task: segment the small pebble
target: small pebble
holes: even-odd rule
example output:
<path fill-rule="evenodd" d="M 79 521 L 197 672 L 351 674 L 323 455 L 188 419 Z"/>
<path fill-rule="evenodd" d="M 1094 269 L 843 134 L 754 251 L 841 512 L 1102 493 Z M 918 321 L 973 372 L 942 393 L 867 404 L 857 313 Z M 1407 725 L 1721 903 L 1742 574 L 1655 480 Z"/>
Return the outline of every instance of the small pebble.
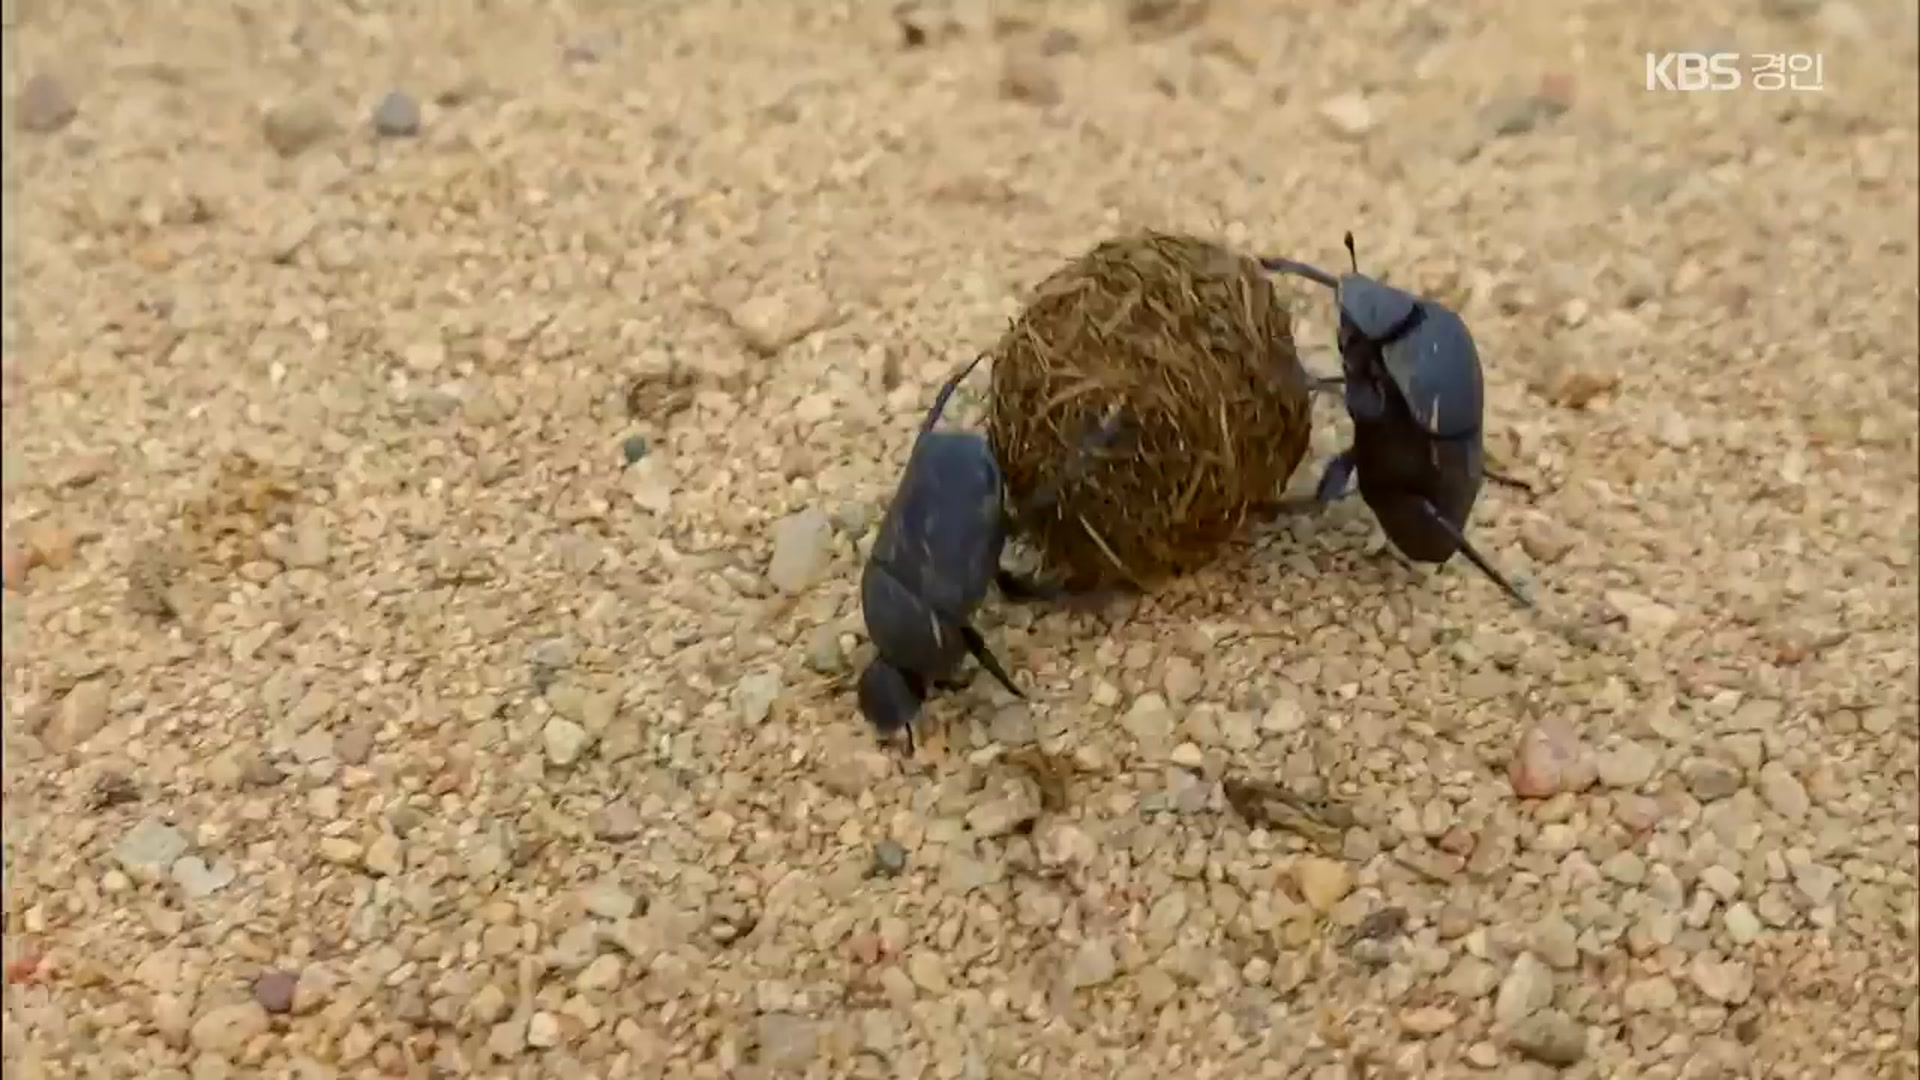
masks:
<path fill-rule="evenodd" d="M 1731 905 L 1723 915 L 1723 924 L 1730 940 L 1737 944 L 1744 945 L 1752 944 L 1760 935 L 1762 928 L 1759 918 L 1750 906 L 1742 902 Z"/>
<path fill-rule="evenodd" d="M 1601 752 L 1596 759 L 1597 774 L 1601 783 L 1609 788 L 1635 788 L 1647 782 L 1652 776 L 1658 764 L 1658 755 L 1652 748 L 1643 743 L 1631 740 Z"/>
<path fill-rule="evenodd" d="M 607 953 L 596 957 L 583 968 L 575 978 L 574 985 L 580 991 L 589 993 L 610 991 L 621 984 L 625 969 L 625 961 L 618 955 Z"/>
<path fill-rule="evenodd" d="M 1718 960 L 1707 954 L 1699 954 L 1694 957 L 1688 968 L 1688 975 L 1695 987 L 1710 1000 L 1724 1005 L 1737 1006 L 1745 1003 L 1754 991 L 1754 981 L 1751 968 L 1746 963 L 1730 960 Z"/>
<path fill-rule="evenodd" d="M 51 748 L 64 753 L 73 751 L 102 731 L 110 718 L 111 706 L 110 690 L 103 679 L 87 679 L 74 686 L 63 698 L 54 718 L 43 731 L 43 738 Z"/>
<path fill-rule="evenodd" d="M 1318 111 L 1322 122 L 1335 134 L 1350 140 L 1358 140 L 1370 134 L 1379 124 L 1375 109 L 1363 95 L 1348 93 L 1333 97 L 1322 103 Z"/>
<path fill-rule="evenodd" d="M 1587 1032 L 1585 1027 L 1559 1010 L 1547 1010 L 1526 1018 L 1515 1026 L 1511 1039 L 1512 1045 L 1529 1058 L 1549 1065 L 1563 1067 L 1575 1064 L 1583 1059 L 1586 1052 Z"/>
<path fill-rule="evenodd" d="M 372 127 L 377 135 L 389 138 L 411 137 L 419 134 L 421 119 L 419 103 L 409 94 L 397 89 L 386 93 L 375 106 L 371 119 Z"/>
<path fill-rule="evenodd" d="M 202 899 L 226 887 L 235 880 L 236 872 L 230 863 L 220 862 L 210 865 L 198 856 L 189 856 L 178 859 L 172 866 L 171 876 L 188 900 Z"/>
<path fill-rule="evenodd" d="M 764 1013 L 758 1018 L 757 1037 L 760 1064 L 768 1069 L 784 1073 L 804 1071 L 820 1055 L 819 1028 L 811 1019 L 783 1012 Z"/>
<path fill-rule="evenodd" d="M 78 107 L 63 83 L 49 74 L 39 73 L 28 78 L 22 86 L 15 103 L 15 124 L 20 131 L 36 134 L 48 134 L 64 128 L 77 117 Z"/>
<path fill-rule="evenodd" d="M 363 857 L 363 865 L 373 875 L 385 877 L 396 877 L 405 871 L 405 856 L 399 837 L 392 833 L 382 832 L 367 847 Z"/>
<path fill-rule="evenodd" d="M 1482 107 L 1480 114 L 1481 125 L 1494 137 L 1507 137 L 1528 133 L 1548 123 L 1566 111 L 1565 103 L 1537 94 L 1503 96 L 1494 99 Z"/>
<path fill-rule="evenodd" d="M 1524 798 L 1543 799 L 1565 792 L 1578 792 L 1591 785 L 1597 777 L 1597 769 L 1590 750 L 1568 721 L 1555 715 L 1533 724 L 1522 734 L 1509 770 L 1509 780 L 1515 794 Z"/>
<path fill-rule="evenodd" d="M 814 629 L 808 636 L 806 659 L 808 669 L 818 674 L 831 675 L 844 670 L 848 664 L 838 631 L 833 626 L 821 626 Z"/>
<path fill-rule="evenodd" d="M 631 839 L 639 834 L 641 823 L 638 812 L 631 803 L 623 799 L 616 799 L 593 814 L 592 825 L 595 834 L 599 839 L 612 842 L 618 842 Z"/>
<path fill-rule="evenodd" d="M 1577 943 L 1577 932 L 1571 923 L 1558 915 L 1549 915 L 1535 926 L 1531 943 L 1534 952 L 1550 966 L 1560 971 L 1575 968 L 1579 962 L 1579 951 Z"/>
<path fill-rule="evenodd" d="M 809 508 L 781 520 L 773 529 L 773 551 L 767 573 L 769 582 L 784 593 L 795 594 L 810 588 L 826 573 L 832 554 L 832 521 L 825 512 L 816 508 Z"/>
<path fill-rule="evenodd" d="M 936 997 L 944 995 L 951 989 L 945 958 L 931 951 L 921 950 L 913 953 L 907 960 L 907 974 L 914 984 L 927 993 Z"/>
<path fill-rule="evenodd" d="M 1728 868 L 1716 864 L 1707 866 L 1700 871 L 1699 880 L 1702 886 L 1723 900 L 1729 900 L 1739 896 L 1743 884 L 1738 874 Z"/>
<path fill-rule="evenodd" d="M 1523 952 L 1517 957 L 1499 987 L 1494 1009 L 1496 1017 L 1505 1023 L 1514 1024 L 1551 1004 L 1554 994 L 1554 978 L 1551 970 L 1530 952 Z"/>
<path fill-rule="evenodd" d="M 1351 871 L 1343 861 L 1307 856 L 1296 861 L 1293 868 L 1294 879 L 1307 903 L 1317 912 L 1328 912 L 1347 895 L 1352 883 Z"/>
<path fill-rule="evenodd" d="M 1782 762 L 1772 761 L 1760 768 L 1758 780 L 1759 793 L 1769 807 L 1789 822 L 1797 824 L 1805 819 L 1811 808 L 1811 801 L 1806 789 L 1799 779 Z"/>
<path fill-rule="evenodd" d="M 592 742 L 592 736 L 580 725 L 560 717 L 553 717 L 544 726 L 542 735 L 547 758 L 553 764 L 562 768 L 576 764 Z"/>
<path fill-rule="evenodd" d="M 1166 661 L 1163 677 L 1163 684 L 1168 701 L 1178 704 L 1190 702 L 1199 694 L 1203 686 L 1202 676 L 1197 666 L 1184 657 L 1175 656 Z"/>
<path fill-rule="evenodd" d="M 1827 903 L 1842 882 L 1842 875 L 1832 868 L 1814 863 L 1803 863 L 1792 867 L 1793 880 L 1799 892 L 1814 904 L 1819 905 Z"/>
<path fill-rule="evenodd" d="M 263 134 L 270 147 L 283 158 L 295 157 L 333 134 L 336 128 L 331 108 L 316 97 L 303 96 L 279 103 L 267 110 L 262 123 Z"/>
<path fill-rule="evenodd" d="M 1402 1029 L 1412 1034 L 1422 1037 L 1428 1037 L 1447 1030 L 1456 1023 L 1458 1018 L 1454 1013 L 1442 1008 L 1429 1006 L 1407 1010 L 1401 1013 L 1399 1019 Z"/>
<path fill-rule="evenodd" d="M 564 61 L 571 64 L 592 64 L 601 61 L 618 49 L 622 40 L 621 34 L 614 30 L 584 30 L 570 36 L 562 45 L 562 56 Z"/>
<path fill-rule="evenodd" d="M 1043 51 L 1012 47 L 1003 57 L 999 86 L 1002 97 L 1029 105 L 1044 107 L 1059 104 L 1063 98 L 1062 89 L 1049 64 L 1049 58 Z"/>
<path fill-rule="evenodd" d="M 1694 758 L 1684 763 L 1681 770 L 1683 779 L 1694 796 L 1704 802 L 1726 799 L 1742 788 L 1743 780 L 1740 770 L 1724 762 L 1706 758 Z"/>
<path fill-rule="evenodd" d="M 364 850 L 361 844 L 345 837 L 322 837 L 317 846 L 318 853 L 325 861 L 344 866 L 358 866 L 363 860 Z"/>
<path fill-rule="evenodd" d="M 767 719 L 783 690 L 783 682 L 779 672 L 758 672 L 744 676 L 735 684 L 731 697 L 739 719 L 749 726 L 757 726 Z"/>
<path fill-rule="evenodd" d="M 1630 1011 L 1657 1014 L 1667 1013 L 1678 1004 L 1679 992 L 1672 980 L 1662 976 L 1655 976 L 1630 982 L 1623 991 L 1622 1002 Z"/>
<path fill-rule="evenodd" d="M 1110 943 L 1103 937 L 1084 940 L 1072 953 L 1066 975 L 1069 985 L 1076 989 L 1100 985 L 1110 981 L 1117 975 L 1117 962 Z"/>
<path fill-rule="evenodd" d="M 902 845 L 890 839 L 883 839 L 874 845 L 872 868 L 877 876 L 894 877 L 905 871 L 908 859 L 908 853 Z"/>
<path fill-rule="evenodd" d="M 190 1040 L 194 1049 L 233 1060 L 255 1038 L 269 1031 L 271 1022 L 266 1009 L 258 1001 L 249 1001 L 214 1007 L 203 1013 L 193 1024 L 190 1031 Z"/>
<path fill-rule="evenodd" d="M 122 869 L 135 880 L 156 881 L 168 874 L 175 863 L 187 850 L 188 840 L 178 829 L 150 818 L 141 821 L 123 837 L 115 849 L 115 856 Z"/>
<path fill-rule="evenodd" d="M 277 1015 L 291 1011 L 298 982 L 298 975 L 277 969 L 265 972 L 256 979 L 254 986 L 255 1001 L 269 1013 Z"/>
<path fill-rule="evenodd" d="M 1636 886 L 1645 880 L 1646 872 L 1645 862 L 1639 854 L 1629 849 L 1623 849 L 1606 859 L 1600 867 L 1601 873 L 1610 880 L 1626 886 Z"/>
<path fill-rule="evenodd" d="M 549 1012 L 539 1011 L 532 1014 L 528 1019 L 525 1038 L 526 1044 L 537 1049 L 548 1049 L 559 1045 L 563 1037 L 563 1030 L 559 1019 Z"/>

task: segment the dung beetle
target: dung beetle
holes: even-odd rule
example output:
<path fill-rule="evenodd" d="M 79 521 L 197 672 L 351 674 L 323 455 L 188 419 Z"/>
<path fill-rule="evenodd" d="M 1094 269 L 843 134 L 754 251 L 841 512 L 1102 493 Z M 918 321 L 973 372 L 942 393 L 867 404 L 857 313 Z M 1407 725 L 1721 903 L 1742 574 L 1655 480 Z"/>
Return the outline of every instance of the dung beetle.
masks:
<path fill-rule="evenodd" d="M 980 361 L 978 356 L 942 386 L 917 434 L 896 494 L 885 514 L 861 577 L 861 610 L 877 655 L 859 676 L 857 695 L 860 711 L 883 740 L 901 739 L 910 754 L 914 747 L 913 722 L 933 689 L 960 689 L 971 680 L 958 674 L 969 654 L 1015 697 L 1025 697 L 970 620 L 993 582 L 1007 598 L 1024 601 L 1057 597 L 1060 590 L 1004 570 L 999 564 L 1008 538 L 1020 518 L 1058 498 L 1062 483 L 1093 446 L 1109 441 L 1119 428 L 1112 419 L 1082 446 L 1082 455 L 1014 515 L 1004 502 L 1002 473 L 986 438 L 978 433 L 933 430 L 951 394 Z"/>
<path fill-rule="evenodd" d="M 1483 449 L 1483 374 L 1475 343 L 1464 321 L 1444 304 L 1392 287 L 1359 272 L 1352 232 L 1344 236 L 1353 271 L 1339 278 L 1313 266 L 1280 257 L 1261 260 L 1267 270 L 1300 276 L 1334 290 L 1339 312 L 1338 342 L 1343 375 L 1319 381 L 1322 386 L 1344 384 L 1344 403 L 1354 426 L 1353 443 L 1327 463 L 1311 502 L 1322 505 L 1345 497 L 1356 474 L 1360 493 L 1394 546 L 1412 561 L 1443 565 L 1458 551 L 1523 607 L 1533 607 L 1530 597 L 1496 569 L 1466 538 L 1464 529 L 1485 478 L 1526 490 L 1528 485 L 1485 469 Z"/>

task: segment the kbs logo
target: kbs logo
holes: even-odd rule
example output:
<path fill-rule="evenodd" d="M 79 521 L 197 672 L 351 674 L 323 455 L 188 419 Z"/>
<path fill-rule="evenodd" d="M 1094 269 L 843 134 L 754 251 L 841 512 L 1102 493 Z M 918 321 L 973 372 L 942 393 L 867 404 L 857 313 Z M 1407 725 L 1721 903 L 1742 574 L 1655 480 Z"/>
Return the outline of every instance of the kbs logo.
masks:
<path fill-rule="evenodd" d="M 1742 88 L 1743 76 L 1739 53 L 1708 53 L 1680 52 L 1660 54 L 1646 53 L 1646 90 L 1689 91 L 1732 91 Z"/>

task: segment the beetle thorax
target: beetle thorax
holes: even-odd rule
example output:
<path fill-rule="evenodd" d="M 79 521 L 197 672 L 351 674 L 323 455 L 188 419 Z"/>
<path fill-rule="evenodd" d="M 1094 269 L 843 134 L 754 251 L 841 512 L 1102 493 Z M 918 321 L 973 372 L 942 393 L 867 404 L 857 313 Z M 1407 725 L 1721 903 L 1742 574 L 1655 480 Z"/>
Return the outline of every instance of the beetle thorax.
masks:
<path fill-rule="evenodd" d="M 1371 278 L 1355 273 L 1342 278 L 1338 291 L 1338 301 L 1344 338 L 1350 326 L 1353 333 L 1382 346 L 1406 333 L 1418 317 L 1419 300 L 1407 292 L 1387 286 Z"/>

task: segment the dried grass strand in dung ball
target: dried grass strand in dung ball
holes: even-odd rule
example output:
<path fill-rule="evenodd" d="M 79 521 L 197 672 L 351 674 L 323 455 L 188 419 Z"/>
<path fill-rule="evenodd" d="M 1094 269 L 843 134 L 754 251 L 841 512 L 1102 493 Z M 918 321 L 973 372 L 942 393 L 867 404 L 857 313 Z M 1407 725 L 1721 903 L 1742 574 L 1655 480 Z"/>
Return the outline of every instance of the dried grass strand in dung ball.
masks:
<path fill-rule="evenodd" d="M 1256 260 L 1196 237 L 1150 232 L 1105 241 L 1041 281 L 1027 306 L 994 348 L 987 429 L 1014 505 L 1019 505 L 1080 452 L 1086 438 L 1115 413 L 1127 422 L 1124 437 L 1093 460 L 1052 506 L 1019 523 L 1050 566 L 1075 590 L 1122 582 L 1141 589 L 1206 563 L 1241 528 L 1253 508 L 1274 503 L 1306 452 L 1310 431 L 1310 386 L 1293 345 L 1290 317 L 1272 281 Z"/>

